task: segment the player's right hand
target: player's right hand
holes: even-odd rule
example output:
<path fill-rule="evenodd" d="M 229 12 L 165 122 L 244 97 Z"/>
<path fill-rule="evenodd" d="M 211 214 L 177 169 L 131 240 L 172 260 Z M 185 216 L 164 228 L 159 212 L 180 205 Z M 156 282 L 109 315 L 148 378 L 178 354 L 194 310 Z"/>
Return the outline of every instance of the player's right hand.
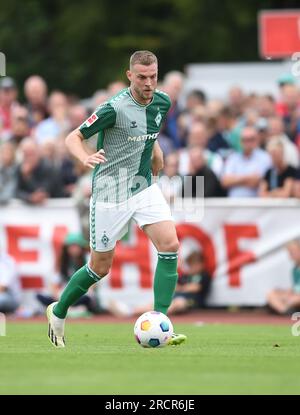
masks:
<path fill-rule="evenodd" d="M 105 163 L 107 160 L 104 156 L 105 153 L 103 149 L 100 149 L 99 151 L 91 155 L 87 156 L 83 163 L 86 167 L 94 168 L 100 163 Z"/>

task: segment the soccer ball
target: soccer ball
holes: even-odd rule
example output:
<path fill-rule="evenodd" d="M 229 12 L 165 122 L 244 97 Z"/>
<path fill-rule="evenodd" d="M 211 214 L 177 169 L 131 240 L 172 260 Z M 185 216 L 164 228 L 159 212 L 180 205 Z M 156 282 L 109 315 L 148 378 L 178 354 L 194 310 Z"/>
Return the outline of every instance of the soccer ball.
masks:
<path fill-rule="evenodd" d="M 134 334 L 137 341 L 142 347 L 151 348 L 159 347 L 163 347 L 167 345 L 173 333 L 173 326 L 169 318 L 164 314 L 160 312 L 153 311 L 149 311 L 141 315 L 137 320 L 134 327 Z"/>

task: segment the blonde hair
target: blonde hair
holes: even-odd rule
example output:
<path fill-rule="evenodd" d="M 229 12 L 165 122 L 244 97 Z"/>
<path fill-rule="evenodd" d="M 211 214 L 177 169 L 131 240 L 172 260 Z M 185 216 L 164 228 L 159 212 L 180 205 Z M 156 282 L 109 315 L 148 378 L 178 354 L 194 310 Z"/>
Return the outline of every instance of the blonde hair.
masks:
<path fill-rule="evenodd" d="M 142 51 L 138 51 L 134 52 L 130 58 L 130 68 L 136 64 L 140 64 L 143 65 L 148 66 L 154 63 L 158 63 L 157 57 L 151 52 L 146 50 L 140 50 Z"/>

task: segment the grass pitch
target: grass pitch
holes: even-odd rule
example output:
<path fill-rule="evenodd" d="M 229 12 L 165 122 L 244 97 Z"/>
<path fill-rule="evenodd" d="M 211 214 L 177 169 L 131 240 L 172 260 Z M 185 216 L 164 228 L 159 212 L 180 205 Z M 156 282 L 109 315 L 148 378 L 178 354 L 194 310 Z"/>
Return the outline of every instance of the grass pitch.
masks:
<path fill-rule="evenodd" d="M 7 326 L 7 337 L 0 337 L 0 394 L 135 394 L 300 394 L 300 337 L 292 337 L 290 326 L 272 326 L 206 325 L 199 327 L 192 324 L 176 324 L 176 331 L 185 333 L 189 339 L 184 345 L 159 349 L 143 349 L 134 341 L 132 324 L 119 324 L 71 323 L 67 325 L 67 349 L 55 350 L 46 337 L 47 324 L 35 323 L 15 323 L 9 322 Z"/>

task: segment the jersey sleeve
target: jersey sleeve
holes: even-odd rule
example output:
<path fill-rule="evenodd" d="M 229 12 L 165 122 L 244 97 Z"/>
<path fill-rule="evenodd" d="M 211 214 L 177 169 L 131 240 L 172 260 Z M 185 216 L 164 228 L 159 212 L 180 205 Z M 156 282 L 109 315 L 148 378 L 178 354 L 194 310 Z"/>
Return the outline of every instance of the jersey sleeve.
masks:
<path fill-rule="evenodd" d="M 95 134 L 106 129 L 114 126 L 116 121 L 116 114 L 115 110 L 110 103 L 106 103 L 97 108 L 95 112 L 79 127 L 79 131 L 80 131 L 86 140 Z"/>

